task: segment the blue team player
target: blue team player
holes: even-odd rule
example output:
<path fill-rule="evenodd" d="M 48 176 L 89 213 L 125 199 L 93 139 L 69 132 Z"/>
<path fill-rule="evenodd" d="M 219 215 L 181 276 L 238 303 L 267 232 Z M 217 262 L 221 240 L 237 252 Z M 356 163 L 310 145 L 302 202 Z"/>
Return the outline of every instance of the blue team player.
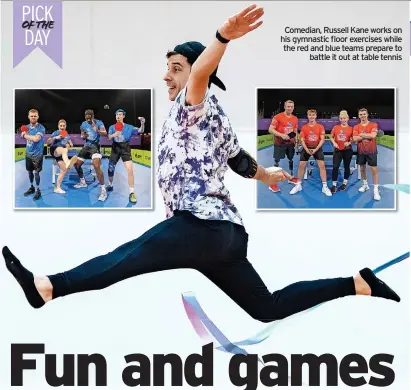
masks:
<path fill-rule="evenodd" d="M 73 165 L 77 160 L 77 156 L 74 156 L 69 160 L 68 155 L 69 148 L 73 146 L 70 136 L 67 131 L 67 123 L 64 119 L 60 119 L 58 123 L 58 130 L 54 131 L 51 135 L 47 142 L 48 145 L 50 145 L 50 154 L 52 155 L 60 169 L 60 172 L 58 177 L 56 186 L 53 192 L 59 194 L 64 194 L 66 193 L 61 187 L 62 182 L 68 170 L 70 170 Z"/>
<path fill-rule="evenodd" d="M 80 182 L 73 187 L 76 188 L 82 188 L 87 186 L 82 168 L 84 161 L 88 159 L 91 159 L 98 179 L 101 187 L 101 192 L 98 201 L 105 201 L 107 198 L 107 194 L 104 183 L 104 175 L 101 166 L 102 155 L 100 151 L 100 137 L 108 134 L 102 121 L 95 119 L 93 110 L 87 109 L 85 112 L 85 121 L 80 125 L 81 137 L 86 140 L 86 141 L 83 147 L 80 151 L 77 157 L 77 161 L 74 166 L 80 178 Z"/>
<path fill-rule="evenodd" d="M 42 171 L 44 155 L 44 142 L 45 130 L 44 126 L 38 123 L 39 115 L 38 111 L 34 109 L 31 109 L 28 114 L 29 124 L 21 127 L 21 137 L 26 139 L 26 169 L 29 175 L 29 179 L 31 184 L 29 189 L 24 193 L 24 197 L 35 193 L 33 200 L 36 201 L 41 198 L 40 183 L 40 172 Z M 34 188 L 33 183 L 35 177 L 36 189 Z"/>
<path fill-rule="evenodd" d="M 124 123 L 124 119 L 127 113 L 123 109 L 119 109 L 115 112 L 117 123 L 114 125 L 110 125 L 108 138 L 113 141 L 110 159 L 109 162 L 108 172 L 109 184 L 107 188 L 108 192 L 113 190 L 113 179 L 116 165 L 121 157 L 127 171 L 129 188 L 130 193 L 129 197 L 129 201 L 133 203 L 137 202 L 136 196 L 134 192 L 134 179 L 132 158 L 131 154 L 130 141 L 133 135 L 137 135 L 144 132 L 145 118 L 139 116 L 138 118 L 141 124 L 140 128 Z"/>

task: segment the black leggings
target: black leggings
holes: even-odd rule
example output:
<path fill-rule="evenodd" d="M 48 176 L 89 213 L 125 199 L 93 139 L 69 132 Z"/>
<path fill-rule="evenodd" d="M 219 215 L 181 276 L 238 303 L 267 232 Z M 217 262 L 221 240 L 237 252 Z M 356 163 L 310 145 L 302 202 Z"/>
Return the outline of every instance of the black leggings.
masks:
<path fill-rule="evenodd" d="M 295 283 L 273 293 L 269 291 L 247 258 L 248 235 L 243 227 L 227 221 L 212 221 L 199 219 L 186 211 L 178 211 L 173 217 L 158 224 L 138 238 L 121 246 L 109 253 L 90 260 L 69 271 L 48 277 L 53 285 L 53 298 L 86 291 L 103 289 L 118 282 L 138 275 L 174 269 L 195 269 L 208 278 L 253 318 L 265 322 L 279 320 L 327 301 L 355 294 L 354 277 L 327 279 Z M 167 295 L 166 287 L 159 286 L 155 288 L 162 288 Z"/>
<path fill-rule="evenodd" d="M 350 166 L 353 154 L 353 150 L 350 148 L 351 149 L 341 150 L 334 150 L 333 157 L 332 181 L 337 181 L 340 165 L 343 160 L 344 163 L 344 179 L 348 180 L 350 176 Z"/>

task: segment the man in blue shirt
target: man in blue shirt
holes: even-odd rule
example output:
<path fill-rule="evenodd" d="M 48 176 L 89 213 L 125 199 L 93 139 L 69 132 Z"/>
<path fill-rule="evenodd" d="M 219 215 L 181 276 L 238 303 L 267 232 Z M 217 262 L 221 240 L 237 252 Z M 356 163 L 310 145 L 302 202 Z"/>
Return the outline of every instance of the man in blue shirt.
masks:
<path fill-rule="evenodd" d="M 44 155 L 44 142 L 45 130 L 44 126 L 38 123 L 39 115 L 38 111 L 34 109 L 31 109 L 28 114 L 29 124 L 22 127 L 21 137 L 26 139 L 26 169 L 29 175 L 30 187 L 23 195 L 26 196 L 34 194 L 33 200 L 36 201 L 41 198 L 40 183 L 40 172 L 42 171 Z M 34 178 L 36 183 L 36 190 L 33 185 L 33 184 Z"/>
<path fill-rule="evenodd" d="M 77 160 L 77 156 L 73 156 L 70 160 L 68 157 L 68 152 L 70 147 L 73 147 L 73 144 L 69 135 L 67 132 L 67 124 L 65 120 L 61 119 L 58 123 L 58 130 L 52 133 L 50 137 L 47 142 L 50 146 L 50 154 L 52 155 L 59 166 L 60 170 L 56 185 L 54 192 L 58 194 L 65 194 L 66 192 L 61 188 L 61 184 L 67 171 L 70 170 L 73 165 Z"/>
<path fill-rule="evenodd" d="M 130 193 L 129 196 L 129 201 L 133 203 L 137 202 L 136 196 L 134 192 L 134 180 L 133 165 L 131 153 L 130 142 L 132 136 L 144 133 L 145 118 L 141 117 L 138 118 L 141 124 L 140 129 L 124 122 L 126 111 L 119 109 L 115 112 L 117 123 L 110 126 L 108 134 L 109 139 L 113 141 L 109 163 L 108 172 L 109 184 L 107 188 L 108 191 L 113 191 L 113 183 L 115 168 L 120 158 L 121 158 L 127 170 L 129 189 Z"/>
<path fill-rule="evenodd" d="M 19 283 L 30 305 L 36 309 L 54 299 L 76 293 L 103 289 L 134 276 L 173 269 L 195 269 L 208 278 L 234 301 L 251 317 L 262 322 L 270 322 L 282 319 L 325 302 L 353 295 L 363 295 L 384 298 L 399 302 L 401 298 L 368 268 L 363 269 L 353 277 L 333 278 L 298 282 L 271 293 L 247 258 L 248 236 L 241 217 L 224 183 L 224 174 L 229 168 L 242 177 L 261 181 L 266 185 L 273 185 L 286 178 L 281 168 L 263 168 L 241 147 L 227 117 L 214 94 L 208 89 L 212 83 L 225 90 L 225 86 L 217 76 L 217 69 L 230 40 L 238 39 L 261 25 L 262 9 L 252 5 L 227 20 L 216 33 L 216 37 L 207 48 L 198 42 L 185 42 L 167 54 L 168 70 L 164 78 L 167 83 L 169 98 L 174 103 L 164 124 L 158 148 L 158 181 L 163 195 L 167 218 L 139 237 L 122 245 L 106 254 L 94 258 L 68 271 L 48 276 L 33 276 L 10 251 L 7 247 L 2 248 L 7 268 Z M 284 242 L 284 237 L 278 237 L 279 241 Z"/>
<path fill-rule="evenodd" d="M 108 134 L 102 121 L 95 119 L 93 110 L 87 109 L 85 112 L 85 121 L 82 123 L 80 128 L 81 132 L 81 137 L 86 140 L 86 141 L 83 147 L 80 151 L 77 157 L 77 161 L 74 166 L 80 178 L 80 182 L 73 187 L 76 188 L 83 188 L 87 186 L 82 168 L 84 161 L 91 158 L 101 188 L 101 192 L 98 201 L 105 201 L 107 198 L 107 194 L 104 182 L 104 174 L 101 168 L 101 162 L 102 156 L 100 150 L 100 137 Z"/>

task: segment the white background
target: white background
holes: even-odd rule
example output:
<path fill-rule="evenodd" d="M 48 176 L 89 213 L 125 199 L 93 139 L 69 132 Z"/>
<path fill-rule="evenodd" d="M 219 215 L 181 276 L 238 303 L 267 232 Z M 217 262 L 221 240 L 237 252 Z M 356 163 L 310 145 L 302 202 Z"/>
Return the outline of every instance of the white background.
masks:
<path fill-rule="evenodd" d="M 37 49 L 16 68 L 12 70 L 12 2 L 2 2 L 2 104 L 0 194 L 1 227 L 0 246 L 8 245 L 35 274 L 49 274 L 65 270 L 138 236 L 164 218 L 162 200 L 155 182 L 155 211 L 13 211 L 12 168 L 14 161 L 13 138 L 14 121 L 12 107 L 13 88 L 154 88 L 155 146 L 164 119 L 170 106 L 162 77 L 166 69 L 166 51 L 187 40 L 211 41 L 216 30 L 225 19 L 248 4 L 239 2 L 64 2 L 63 71 Z M 263 2 L 266 12 L 263 27 L 241 40 L 232 42 L 220 66 L 219 75 L 228 88 L 227 92 L 216 90 L 217 96 L 228 114 L 244 148 L 255 152 L 255 87 L 397 87 L 397 132 L 398 136 L 397 183 L 409 183 L 409 2 L 322 2 Z M 0 348 L 0 389 L 10 389 L 10 343 L 46 343 L 46 353 L 102 353 L 108 360 L 109 389 L 122 390 L 121 371 L 126 366 L 122 356 L 131 353 L 177 353 L 182 357 L 201 351 L 201 342 L 185 315 L 180 293 L 190 290 L 195 291 L 207 314 L 232 341 L 249 337 L 265 326 L 251 319 L 210 282 L 194 271 L 176 271 L 143 276 L 125 281 L 106 290 L 58 299 L 37 312 L 29 307 L 16 283 L 2 266 L 0 270 L 1 343 Z M 409 250 L 409 196 L 399 194 L 396 212 L 254 212 L 255 184 L 228 173 L 227 180 L 234 201 L 242 213 L 250 237 L 249 258 L 270 288 L 277 289 L 295 281 L 340 276 L 350 276 L 366 265 L 373 268 Z M 401 304 L 363 297 L 352 297 L 327 304 L 316 311 L 297 318 L 278 328 L 270 339 L 247 351 L 263 355 L 270 353 L 332 353 L 340 358 L 350 353 L 359 353 L 368 358 L 382 352 L 395 355 L 396 382 L 390 389 L 409 389 L 408 372 L 409 316 L 408 261 L 380 274 L 403 298 Z M 297 27 L 342 27 L 348 25 L 363 27 L 400 27 L 404 29 L 403 62 L 310 62 L 305 55 L 283 53 L 280 37 L 286 25 Z M 215 389 L 232 389 L 227 372 L 230 355 L 215 351 L 214 377 Z M 37 371 L 26 374 L 25 385 L 32 389 L 48 389 L 44 376 L 44 361 L 39 357 Z"/>

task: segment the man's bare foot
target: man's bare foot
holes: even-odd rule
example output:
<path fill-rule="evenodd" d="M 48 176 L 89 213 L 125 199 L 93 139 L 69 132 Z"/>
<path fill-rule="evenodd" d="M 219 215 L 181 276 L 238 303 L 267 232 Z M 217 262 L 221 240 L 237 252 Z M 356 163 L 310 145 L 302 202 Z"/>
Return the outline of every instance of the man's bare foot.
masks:
<path fill-rule="evenodd" d="M 51 300 L 52 300 L 53 291 L 53 287 L 48 277 L 39 277 L 35 276 L 34 279 L 34 283 L 37 290 L 39 294 L 43 299 L 45 303 L 46 303 Z"/>
<path fill-rule="evenodd" d="M 357 295 L 362 295 L 371 296 L 371 289 L 367 282 L 364 280 L 360 274 L 359 272 L 354 278 L 355 290 Z"/>

